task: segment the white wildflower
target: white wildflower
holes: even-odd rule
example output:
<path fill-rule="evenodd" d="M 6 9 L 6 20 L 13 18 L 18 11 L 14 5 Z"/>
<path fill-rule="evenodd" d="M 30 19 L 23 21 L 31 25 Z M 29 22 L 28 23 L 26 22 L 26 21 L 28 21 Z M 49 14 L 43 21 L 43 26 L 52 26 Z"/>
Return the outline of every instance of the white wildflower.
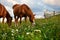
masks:
<path fill-rule="evenodd" d="M 7 34 L 6 32 L 5 35 Z"/>
<path fill-rule="evenodd" d="M 15 34 L 12 33 L 11 35 L 13 36 Z"/>
<path fill-rule="evenodd" d="M 18 32 L 18 29 L 15 30 Z"/>
<path fill-rule="evenodd" d="M 1 35 L 4 36 L 5 36 L 5 34 Z"/>
<path fill-rule="evenodd" d="M 14 29 L 13 28 L 11 32 L 14 33 Z"/>
<path fill-rule="evenodd" d="M 26 33 L 27 35 L 31 33 L 29 32 Z"/>
<path fill-rule="evenodd" d="M 28 27 L 30 28 L 30 24 Z"/>
<path fill-rule="evenodd" d="M 41 34 L 41 30 L 33 30 L 36 32 L 40 32 Z"/>

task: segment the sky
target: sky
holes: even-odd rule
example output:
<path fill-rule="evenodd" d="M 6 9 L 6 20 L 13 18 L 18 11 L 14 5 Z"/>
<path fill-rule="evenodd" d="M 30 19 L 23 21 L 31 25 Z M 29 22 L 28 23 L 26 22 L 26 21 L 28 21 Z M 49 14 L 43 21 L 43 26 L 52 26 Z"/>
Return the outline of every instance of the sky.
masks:
<path fill-rule="evenodd" d="M 13 6 L 15 4 L 25 4 L 29 6 L 34 14 L 36 14 L 36 17 L 39 18 L 39 17 L 43 18 L 44 12 L 43 14 L 44 10 L 48 9 L 50 11 L 60 11 L 60 0 L 0 0 L 0 3 L 4 5 L 9 12 L 12 17 L 14 16 L 13 13 L 12 5 Z"/>

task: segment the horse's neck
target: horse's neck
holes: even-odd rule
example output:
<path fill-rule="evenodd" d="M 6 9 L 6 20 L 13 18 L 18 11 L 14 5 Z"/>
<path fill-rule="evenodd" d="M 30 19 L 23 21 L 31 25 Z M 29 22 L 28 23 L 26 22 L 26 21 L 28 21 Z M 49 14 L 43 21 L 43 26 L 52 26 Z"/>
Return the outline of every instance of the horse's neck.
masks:
<path fill-rule="evenodd" d="M 11 15 L 7 12 L 6 18 L 9 18 L 10 16 Z"/>
<path fill-rule="evenodd" d="M 4 10 L 4 6 L 0 4 L 0 15 L 4 15 L 4 13 L 3 13 L 5 9 Z"/>
<path fill-rule="evenodd" d="M 2 6 L 1 2 L 0 5 L 1 6 Z"/>
<path fill-rule="evenodd" d="M 32 19 L 33 17 L 33 15 L 30 15 L 29 18 Z"/>

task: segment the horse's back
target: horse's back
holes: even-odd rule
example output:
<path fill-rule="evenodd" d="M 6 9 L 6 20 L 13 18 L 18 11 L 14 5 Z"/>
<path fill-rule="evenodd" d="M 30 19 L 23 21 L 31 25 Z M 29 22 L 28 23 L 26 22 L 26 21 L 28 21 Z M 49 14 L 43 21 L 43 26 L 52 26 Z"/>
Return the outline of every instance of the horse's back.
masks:
<path fill-rule="evenodd" d="M 24 4 L 20 5 L 21 4 L 15 4 L 14 6 L 13 4 L 13 9 L 14 15 L 18 16 L 22 15 L 23 16 L 28 16 L 33 15 L 32 11 L 28 5 Z"/>
<path fill-rule="evenodd" d="M 12 9 L 13 7 L 13 9 L 18 6 L 20 6 L 20 4 L 16 4 L 14 5 L 13 5 Z"/>
<path fill-rule="evenodd" d="M 0 16 L 1 14 L 2 6 L 0 4 Z"/>
<path fill-rule="evenodd" d="M 33 14 L 33 13 L 29 6 L 25 4 L 23 4 L 21 5 L 22 9 L 22 13 L 24 8 L 24 13 L 28 16 L 34 15 Z"/>
<path fill-rule="evenodd" d="M 21 5 L 21 6 L 26 8 L 29 9 L 31 8 L 28 6 L 29 5 L 23 4 Z"/>
<path fill-rule="evenodd" d="M 5 5 L 0 4 L 0 16 L 2 16 L 6 15 L 6 11 L 7 11 L 5 7 L 3 6 Z"/>

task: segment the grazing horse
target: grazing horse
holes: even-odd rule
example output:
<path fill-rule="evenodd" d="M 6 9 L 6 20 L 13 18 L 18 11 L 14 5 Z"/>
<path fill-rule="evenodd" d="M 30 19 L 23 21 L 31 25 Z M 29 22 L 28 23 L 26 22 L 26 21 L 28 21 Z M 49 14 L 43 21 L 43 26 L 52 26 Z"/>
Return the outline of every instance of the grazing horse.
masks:
<path fill-rule="evenodd" d="M 21 22 L 22 17 L 25 17 L 25 21 L 28 16 L 29 18 L 29 19 L 31 23 L 31 24 L 35 24 L 35 18 L 33 13 L 29 7 L 25 4 L 19 5 L 21 4 L 17 4 L 13 5 L 13 10 L 15 21 L 16 25 L 18 22 L 19 17 L 20 19 L 20 24 Z"/>
<path fill-rule="evenodd" d="M 0 3 L 0 18 L 3 18 L 3 21 L 2 21 L 4 24 L 4 18 L 8 19 L 7 20 L 8 25 L 10 26 L 12 21 L 12 18 L 9 13 L 4 6 Z"/>

